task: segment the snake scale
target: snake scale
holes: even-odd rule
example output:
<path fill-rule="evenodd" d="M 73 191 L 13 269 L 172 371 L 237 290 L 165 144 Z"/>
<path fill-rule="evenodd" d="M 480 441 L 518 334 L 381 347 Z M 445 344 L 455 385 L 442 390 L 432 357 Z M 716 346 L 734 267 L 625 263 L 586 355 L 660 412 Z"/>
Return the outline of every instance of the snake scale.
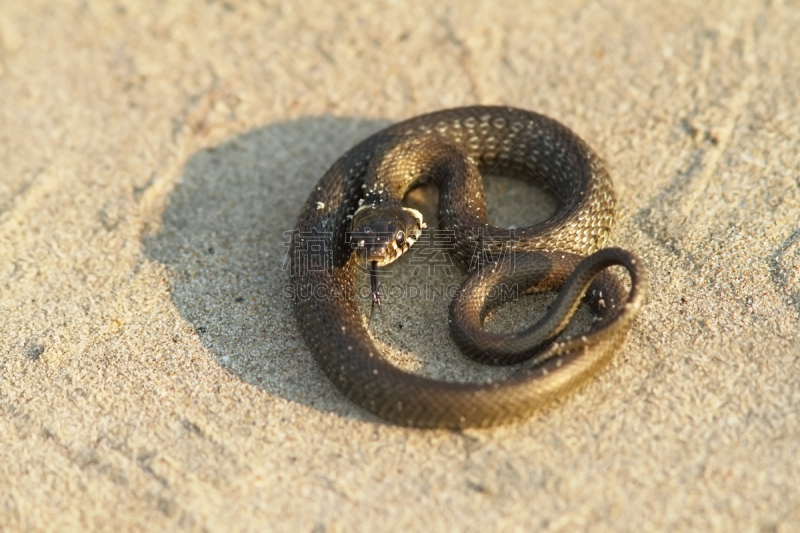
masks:
<path fill-rule="evenodd" d="M 293 296 L 298 324 L 312 353 L 329 378 L 351 399 L 382 418 L 401 425 L 431 428 L 488 427 L 526 418 L 542 406 L 580 385 L 605 366 L 622 344 L 646 296 L 647 274 L 635 255 L 617 248 L 603 248 L 615 219 L 616 200 L 610 178 L 600 158 L 573 132 L 554 120 L 534 112 L 508 107 L 475 106 L 438 111 L 400 122 L 368 137 L 341 156 L 321 178 L 301 211 L 290 249 Z M 522 364 L 505 382 L 441 382 L 397 369 L 380 356 L 355 296 L 355 271 L 361 259 L 372 267 L 373 305 L 381 302 L 374 269 L 399 257 L 420 235 L 425 225 L 419 213 L 400 204 L 407 190 L 422 182 L 433 182 L 439 190 L 439 230 L 453 235 L 452 258 L 465 269 L 474 268 L 451 303 L 449 318 L 453 339 L 466 355 L 488 364 Z M 560 202 L 555 214 L 542 223 L 512 231 L 488 224 L 482 175 L 489 172 L 530 180 L 549 187 Z M 483 329 L 484 317 L 503 300 L 489 297 L 499 283 L 515 283 L 526 292 L 559 291 L 547 314 L 529 329 L 508 334 L 491 333 Z M 588 332 L 574 338 L 557 338 L 583 300 L 596 316 Z M 627 269 L 631 282 L 629 290 L 606 269 L 615 264 Z M 475 263 L 477 245 L 488 251 L 486 264 Z"/>

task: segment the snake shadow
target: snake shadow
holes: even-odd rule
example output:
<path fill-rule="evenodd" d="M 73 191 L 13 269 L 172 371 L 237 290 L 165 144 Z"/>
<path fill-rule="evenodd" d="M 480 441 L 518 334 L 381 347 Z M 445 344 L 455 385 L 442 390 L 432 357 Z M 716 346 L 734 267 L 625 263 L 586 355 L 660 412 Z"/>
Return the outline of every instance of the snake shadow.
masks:
<path fill-rule="evenodd" d="M 284 290 L 290 279 L 284 268 L 286 232 L 293 229 L 302 204 L 324 171 L 345 151 L 360 140 L 390 124 L 386 121 L 322 115 L 278 122 L 248 131 L 216 146 L 193 153 L 184 166 L 178 183 L 170 194 L 159 231 L 142 239 L 145 256 L 167 267 L 171 299 L 187 325 L 192 328 L 208 352 L 225 371 L 272 396 L 341 415 L 372 420 L 371 416 L 350 404 L 325 377 L 302 342 L 301 329 Z"/>
<path fill-rule="evenodd" d="M 345 398 L 324 375 L 305 346 L 301 332 L 303 324 L 296 319 L 286 288 L 290 279 L 285 264 L 287 238 L 284 233 L 293 229 L 301 206 L 320 177 L 341 154 L 358 142 L 391 122 L 324 115 L 273 123 L 237 136 L 216 146 L 201 150 L 190 156 L 170 197 L 157 233 L 142 238 L 145 256 L 167 267 L 171 299 L 188 326 L 192 328 L 210 355 L 225 371 L 276 399 L 281 398 L 319 410 L 361 420 L 380 421 Z M 555 201 L 527 185 L 506 177 L 487 181 L 490 220 L 501 225 L 537 222 L 556 209 Z M 463 357 L 443 339 L 423 352 L 419 367 L 440 378 L 457 378 L 474 374 L 477 363 L 463 363 Z M 404 319 L 388 319 L 384 322 L 405 328 L 401 335 L 428 340 L 449 336 L 445 327 L 447 302 L 421 302 L 414 312 L 428 317 L 415 325 Z M 435 220 L 436 204 L 412 203 L 430 220 Z M 408 357 L 418 356 L 419 347 L 408 339 Z M 441 322 L 441 332 L 425 329 L 428 322 Z M 403 339 L 396 330 L 393 335 L 402 347 Z M 391 310 L 400 312 L 404 307 L 396 304 Z"/>

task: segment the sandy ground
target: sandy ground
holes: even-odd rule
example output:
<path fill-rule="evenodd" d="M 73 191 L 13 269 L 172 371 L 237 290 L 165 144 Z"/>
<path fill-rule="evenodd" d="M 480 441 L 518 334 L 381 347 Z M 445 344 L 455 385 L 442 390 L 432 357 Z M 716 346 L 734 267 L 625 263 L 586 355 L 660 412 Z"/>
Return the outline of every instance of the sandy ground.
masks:
<path fill-rule="evenodd" d="M 501 6 L 453 1 L 276 3 L 251 1 L 58 1 L 2 1 L 0 17 L 0 530 L 408 531 L 800 531 L 800 178 L 800 4 L 794 0 L 726 3 L 597 1 L 510 1 Z M 319 370 L 306 348 L 284 291 L 284 232 L 292 228 L 301 204 L 325 169 L 352 143 L 394 121 L 436 109 L 479 103 L 512 105 L 544 112 L 570 126 L 608 160 L 620 198 L 620 220 L 611 240 L 640 254 L 651 272 L 652 286 L 647 305 L 613 365 L 580 391 L 522 424 L 485 431 L 419 431 L 384 424 L 345 399 Z M 446 301 L 395 302 L 377 320 L 391 358 L 426 375 L 473 377 L 485 371 L 459 357 L 445 329 Z M 541 191 L 496 179 L 490 189 L 491 217 L 504 224 L 547 200 Z M 498 312 L 497 325 L 514 324 L 544 303 L 527 300 Z"/>

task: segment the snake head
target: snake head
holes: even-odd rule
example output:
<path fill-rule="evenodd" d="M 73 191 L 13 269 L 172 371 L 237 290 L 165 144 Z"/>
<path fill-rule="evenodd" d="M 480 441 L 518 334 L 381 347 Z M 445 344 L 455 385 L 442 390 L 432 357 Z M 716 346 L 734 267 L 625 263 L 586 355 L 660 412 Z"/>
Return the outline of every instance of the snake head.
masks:
<path fill-rule="evenodd" d="M 380 208 L 370 205 L 366 205 L 359 208 L 353 216 L 352 231 L 350 235 L 351 245 L 355 250 L 358 258 L 376 266 L 384 266 L 398 259 L 419 237 L 425 225 L 419 212 L 410 208 L 400 207 Z"/>

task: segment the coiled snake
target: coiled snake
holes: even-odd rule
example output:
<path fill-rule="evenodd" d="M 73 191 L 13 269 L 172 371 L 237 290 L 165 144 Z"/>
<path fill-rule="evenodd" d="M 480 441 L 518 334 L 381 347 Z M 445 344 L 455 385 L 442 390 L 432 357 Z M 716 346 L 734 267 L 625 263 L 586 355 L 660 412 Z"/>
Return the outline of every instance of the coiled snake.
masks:
<path fill-rule="evenodd" d="M 635 256 L 621 249 L 603 248 L 614 221 L 616 200 L 609 175 L 595 153 L 568 128 L 540 114 L 515 108 L 474 106 L 441 111 L 413 118 L 374 134 L 344 154 L 322 177 L 302 209 L 290 250 L 293 295 L 299 326 L 311 351 L 328 376 L 351 400 L 393 423 L 419 427 L 488 427 L 527 417 L 544 404 L 578 386 L 607 364 L 626 336 L 645 298 L 647 274 Z M 400 204 L 409 187 L 431 180 L 440 191 L 439 229 L 453 235 L 453 258 L 466 269 L 478 259 L 500 257 L 499 261 L 483 264 L 465 281 L 450 307 L 451 336 L 466 355 L 489 364 L 525 363 L 503 383 L 458 383 L 438 381 L 402 371 L 384 360 L 373 342 L 355 296 L 354 272 L 361 258 L 372 267 L 373 305 L 380 302 L 374 269 L 399 257 L 420 235 L 424 225 L 421 214 Z M 560 202 L 557 212 L 545 222 L 513 231 L 488 224 L 481 171 L 540 181 L 553 190 Z M 560 291 L 557 298 L 541 321 L 524 331 L 505 335 L 487 332 L 481 327 L 488 311 L 500 302 L 488 296 L 498 283 L 515 283 L 527 292 Z M 589 331 L 575 339 L 553 340 L 564 328 L 584 297 L 597 316 Z M 612 265 L 624 265 L 631 277 L 630 291 L 605 269 Z"/>

